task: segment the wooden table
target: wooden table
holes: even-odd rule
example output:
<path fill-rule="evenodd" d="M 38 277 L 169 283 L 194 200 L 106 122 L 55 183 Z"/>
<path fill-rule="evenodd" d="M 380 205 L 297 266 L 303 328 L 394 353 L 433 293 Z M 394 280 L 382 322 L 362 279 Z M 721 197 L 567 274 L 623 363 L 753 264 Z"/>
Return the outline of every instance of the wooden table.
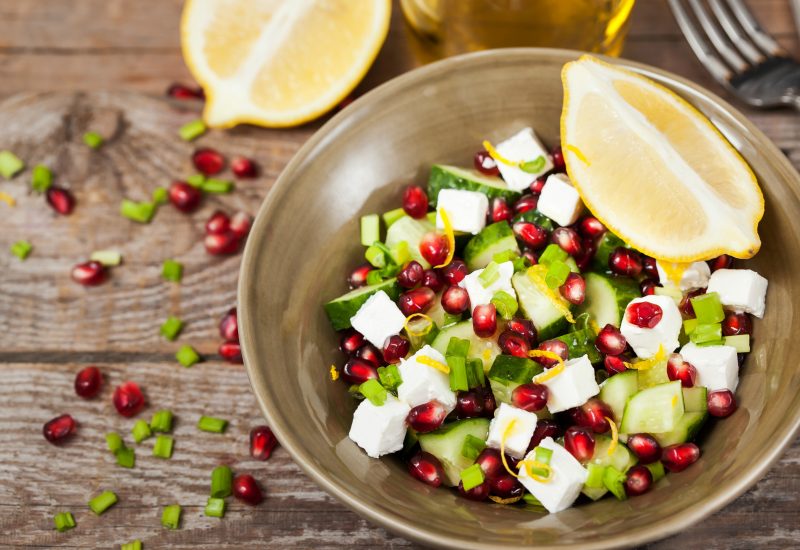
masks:
<path fill-rule="evenodd" d="M 225 365 L 216 354 L 218 318 L 234 304 L 239 257 L 216 258 L 206 255 L 201 244 L 203 222 L 214 208 L 254 212 L 285 163 L 322 122 L 292 130 L 274 131 L 247 128 L 211 133 L 199 141 L 229 154 L 253 155 L 262 164 L 261 178 L 241 184 L 233 195 L 209 198 L 197 214 L 187 217 L 165 207 L 147 227 L 121 219 L 116 210 L 121 197 L 145 200 L 153 188 L 190 173 L 189 155 L 194 147 L 175 138 L 178 126 L 196 116 L 199 105 L 169 103 L 161 97 L 169 82 L 190 80 L 180 56 L 177 29 L 181 3 L 176 0 L 72 0 L 0 0 L 0 95 L 0 148 L 11 148 L 32 164 L 43 161 L 56 169 L 58 181 L 73 188 L 79 204 L 71 217 L 57 217 L 39 197 L 27 192 L 28 175 L 0 186 L 19 200 L 14 210 L 0 203 L 0 251 L 21 237 L 32 241 L 36 249 L 26 263 L 0 253 L 0 531 L 3 547 L 111 547 L 139 537 L 147 548 L 366 547 L 414 545 L 368 523 L 334 501 L 307 479 L 281 448 L 265 463 L 248 459 L 248 429 L 262 421 L 242 366 Z M 786 548 L 800 545 L 800 439 L 766 477 L 737 501 L 690 530 L 647 548 Z M 150 407 L 143 416 L 166 406 L 177 414 L 174 457 L 168 461 L 151 457 L 148 442 L 139 446 L 135 470 L 120 469 L 106 450 L 102 434 L 115 429 L 127 435 L 131 423 L 115 413 L 110 403 L 111 389 L 123 380 L 134 380 L 144 387 Z M 624 56 L 671 70 L 720 92 L 691 54 L 662 0 L 639 0 Z M 233 501 L 223 521 L 203 516 L 211 469 L 220 462 L 254 474 L 266 488 L 267 500 L 254 509 Z M 401 20 L 396 9 L 389 40 L 358 92 L 364 91 L 412 67 Z M 105 286 L 87 289 L 70 282 L 69 269 L 96 249 L 120 249 L 125 260 Z M 763 112 L 742 109 L 800 166 L 800 130 L 797 115 L 788 111 Z M 800 53 L 785 0 L 751 0 L 762 24 L 792 51 Z M 173 355 L 178 345 L 159 338 L 158 327 L 167 315 L 178 315 L 187 322 L 179 343 L 192 343 L 207 359 L 190 370 L 177 365 Z M 57 448 L 42 439 L 41 424 L 61 412 L 70 412 L 80 423 L 78 435 L 68 444 Z M 83 402 L 71 390 L 75 372 L 89 363 L 101 366 L 107 382 L 100 398 Z M 87 499 L 105 489 L 116 490 L 121 502 L 100 518 L 87 510 Z M 168 532 L 160 526 L 161 507 L 175 502 L 184 506 L 182 529 Z M 193 425 L 201 413 L 230 419 L 225 435 L 199 433 Z M 169 256 L 185 263 L 183 283 L 165 283 L 160 277 L 161 261 Z M 82 133 L 93 128 L 114 136 L 103 150 L 92 152 L 81 143 Z M 52 516 L 60 510 L 72 510 L 79 527 L 64 534 L 53 531 Z"/>

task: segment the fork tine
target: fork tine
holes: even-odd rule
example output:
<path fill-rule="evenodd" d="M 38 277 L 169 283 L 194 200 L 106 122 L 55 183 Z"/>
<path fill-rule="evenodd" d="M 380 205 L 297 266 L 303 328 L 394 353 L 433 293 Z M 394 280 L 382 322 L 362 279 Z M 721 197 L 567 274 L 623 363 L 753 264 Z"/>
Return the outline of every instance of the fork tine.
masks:
<path fill-rule="evenodd" d="M 718 27 L 714 22 L 699 0 L 688 0 L 697 18 L 707 35 L 712 44 L 717 50 L 728 64 L 737 72 L 741 73 L 747 69 L 749 65 L 735 50 L 729 43 Z"/>
<path fill-rule="evenodd" d="M 701 63 L 717 81 L 723 84 L 728 84 L 732 76 L 732 72 L 718 56 L 714 50 L 706 43 L 701 31 L 699 31 L 687 13 L 680 0 L 668 0 L 673 13 L 680 28 L 691 48 Z"/>
<path fill-rule="evenodd" d="M 787 52 L 769 35 L 761 29 L 757 22 L 749 11 L 740 0 L 727 0 L 730 8 L 746 33 L 763 51 L 770 55 L 788 57 Z"/>
<path fill-rule="evenodd" d="M 747 59 L 751 64 L 756 65 L 764 61 L 765 57 L 757 48 L 752 45 L 749 38 L 741 30 L 741 28 L 735 21 L 728 10 L 723 7 L 721 0 L 709 0 L 711 9 L 719 21 L 723 29 L 730 40 Z"/>

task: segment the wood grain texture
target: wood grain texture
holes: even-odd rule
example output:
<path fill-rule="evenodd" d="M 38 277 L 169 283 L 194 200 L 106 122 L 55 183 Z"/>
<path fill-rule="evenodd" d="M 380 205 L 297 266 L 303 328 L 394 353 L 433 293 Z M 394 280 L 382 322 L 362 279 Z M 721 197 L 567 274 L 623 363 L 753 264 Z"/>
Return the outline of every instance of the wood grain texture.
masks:
<path fill-rule="evenodd" d="M 254 462 L 246 457 L 249 427 L 262 422 L 243 368 L 217 361 L 217 319 L 234 303 L 239 257 L 211 258 L 201 245 L 203 221 L 215 209 L 255 211 L 286 162 L 323 121 L 292 130 L 273 131 L 249 128 L 210 133 L 191 145 L 176 139 L 176 128 L 197 116 L 199 105 L 95 90 L 138 91 L 159 96 L 171 81 L 190 79 L 181 59 L 177 30 L 181 3 L 177 0 L 74 0 L 69 2 L 0 0 L 0 96 L 19 94 L 0 104 L 0 148 L 11 148 L 31 164 L 43 162 L 55 169 L 58 182 L 73 189 L 79 203 L 73 216 L 56 217 L 40 197 L 28 192 L 29 171 L 1 188 L 19 200 L 13 211 L 0 204 L 0 250 L 22 237 L 32 241 L 36 250 L 25 263 L 0 253 L 0 510 L 1 546 L 15 548 L 108 548 L 139 537 L 147 548 L 380 547 L 417 547 L 364 521 L 319 490 L 280 448 L 267 463 Z M 681 535 L 646 546 L 652 549 L 788 548 L 800 541 L 800 439 L 762 481 L 728 507 Z M 256 158 L 263 169 L 260 179 L 240 183 L 234 195 L 210 197 L 199 212 L 188 217 L 164 206 L 149 226 L 123 220 L 116 211 L 121 198 L 145 199 L 155 187 L 190 174 L 189 153 L 201 144 Z M 130 445 L 129 429 L 133 422 L 115 414 L 110 402 L 111 387 L 129 378 L 144 386 L 149 405 L 142 418 L 165 406 L 177 416 L 175 454 L 169 462 L 151 457 L 152 439 L 137 446 L 137 468 L 119 469 L 105 448 L 103 433 L 118 429 Z M 663 0 L 639 0 L 624 56 L 676 72 L 720 92 L 686 46 Z M 202 516 L 211 469 L 221 462 L 255 474 L 269 495 L 261 506 L 252 509 L 232 500 L 224 520 Z M 406 42 L 406 31 L 396 8 L 388 41 L 356 95 L 417 65 Z M 69 281 L 69 269 L 95 249 L 118 248 L 126 258 L 106 286 L 86 290 Z M 800 130 L 795 113 L 745 111 L 800 167 Z M 782 0 L 749 0 L 763 26 L 795 53 L 798 45 L 787 3 Z M 107 378 L 103 394 L 93 401 L 79 400 L 72 391 L 73 374 L 87 363 L 99 364 Z M 41 424 L 61 412 L 71 412 L 80 424 L 78 435 L 64 447 L 52 447 L 41 438 Z M 120 503 L 99 519 L 86 508 L 87 499 L 105 488 L 119 492 Z M 191 369 L 180 368 L 172 357 L 180 343 L 191 343 L 209 359 Z M 167 315 L 178 315 L 188 323 L 178 344 L 163 341 L 157 329 Z M 169 532 L 160 527 L 161 506 L 175 503 L 185 506 L 181 531 Z M 224 435 L 199 433 L 194 425 L 200 413 L 227 418 L 232 423 Z M 185 278 L 179 286 L 161 281 L 160 264 L 168 256 L 185 263 Z M 72 510 L 79 527 L 63 535 L 52 530 L 52 515 L 60 510 Z M 81 134 L 91 128 L 112 136 L 106 147 L 94 153 L 81 144 Z M 52 93 L 88 89 L 90 94 Z"/>

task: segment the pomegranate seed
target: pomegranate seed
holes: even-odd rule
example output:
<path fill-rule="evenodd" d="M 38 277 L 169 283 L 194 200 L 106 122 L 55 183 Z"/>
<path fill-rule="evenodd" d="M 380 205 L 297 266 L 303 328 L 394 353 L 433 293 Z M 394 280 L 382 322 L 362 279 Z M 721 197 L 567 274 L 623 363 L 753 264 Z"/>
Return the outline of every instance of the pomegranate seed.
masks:
<path fill-rule="evenodd" d="M 565 362 L 568 358 L 568 347 L 562 340 L 552 339 L 540 343 L 537 349 L 552 352 L 560 356 Z M 535 357 L 534 360 L 546 368 L 550 368 L 559 363 L 554 359 L 543 357 Z"/>
<path fill-rule="evenodd" d="M 627 446 L 638 459 L 641 464 L 649 464 L 655 462 L 661 458 L 662 454 L 662 449 L 659 443 L 652 435 L 645 433 L 639 433 L 630 435 L 627 442 Z"/>
<path fill-rule="evenodd" d="M 490 218 L 493 224 L 502 221 L 510 221 L 513 216 L 513 211 L 506 201 L 502 198 L 497 197 L 492 199 L 490 207 Z"/>
<path fill-rule="evenodd" d="M 579 305 L 584 302 L 586 295 L 586 285 L 582 276 L 577 273 L 570 273 L 567 277 L 564 284 L 559 287 L 559 291 L 562 296 L 563 297 L 572 304 Z"/>
<path fill-rule="evenodd" d="M 529 345 L 535 345 L 537 342 L 537 332 L 531 320 L 514 318 L 507 323 L 506 328 L 524 337 Z"/>
<path fill-rule="evenodd" d="M 457 286 L 450 286 L 443 292 L 441 299 L 441 303 L 444 310 L 451 315 L 459 315 L 468 309 L 469 305 L 469 296 L 466 290 Z"/>
<path fill-rule="evenodd" d="M 260 425 L 251 429 L 250 434 L 250 456 L 258 460 L 265 461 L 269 459 L 273 450 L 277 446 L 278 442 L 271 429 L 265 425 Z"/>
<path fill-rule="evenodd" d="M 339 348 L 341 351 L 349 355 L 353 355 L 364 343 L 364 339 L 362 335 L 354 329 L 348 329 L 341 333 Z"/>
<path fill-rule="evenodd" d="M 625 491 L 628 496 L 637 496 L 646 493 L 651 487 L 653 483 L 653 479 L 652 474 L 646 466 L 637 465 L 628 470 L 625 482 Z"/>
<path fill-rule="evenodd" d="M 357 350 L 355 356 L 358 358 L 368 362 L 375 367 L 379 367 L 384 363 L 379 349 L 370 343 L 366 343 Z"/>
<path fill-rule="evenodd" d="M 227 233 L 230 228 L 230 219 L 226 214 L 218 210 L 213 212 L 207 221 L 205 227 L 206 234 L 213 235 L 221 235 Z"/>
<path fill-rule="evenodd" d="M 483 396 L 474 391 L 468 391 L 466 392 L 459 392 L 457 396 L 457 401 L 455 410 L 456 414 L 459 419 L 480 417 L 485 413 L 485 403 Z"/>
<path fill-rule="evenodd" d="M 414 288 L 420 284 L 424 275 L 424 270 L 421 264 L 412 260 L 397 274 L 397 281 L 400 286 L 406 288 Z M 366 265 L 365 267 L 369 268 L 369 265 Z"/>
<path fill-rule="evenodd" d="M 360 384 L 370 379 L 379 379 L 378 375 L 377 368 L 370 363 L 359 358 L 350 358 L 340 372 L 341 376 L 348 384 Z"/>
<path fill-rule="evenodd" d="M 419 245 L 420 252 L 424 259 L 434 266 L 443 264 L 447 258 L 449 250 L 449 243 L 444 235 L 431 232 L 424 235 Z"/>
<path fill-rule="evenodd" d="M 512 356 L 526 358 L 530 350 L 530 346 L 527 339 L 523 336 L 510 330 L 506 330 L 501 333 L 498 339 L 498 344 L 504 353 Z"/>
<path fill-rule="evenodd" d="M 671 472 L 680 472 L 698 460 L 700 456 L 700 450 L 698 446 L 692 443 L 685 443 L 667 447 L 663 450 L 661 460 L 667 470 Z"/>
<path fill-rule="evenodd" d="M 475 166 L 475 170 L 487 176 L 496 176 L 500 174 L 500 168 L 497 167 L 497 161 L 493 159 L 491 155 L 486 151 L 481 150 L 476 153 L 474 157 L 472 157 L 472 162 Z"/>
<path fill-rule="evenodd" d="M 588 429 L 576 426 L 572 426 L 566 430 L 564 437 L 564 446 L 579 462 L 585 462 L 591 459 L 594 453 L 595 445 L 595 439 Z"/>
<path fill-rule="evenodd" d="M 633 277 L 637 277 L 643 269 L 641 257 L 638 252 L 622 247 L 617 247 L 609 257 L 608 264 L 611 271 L 619 275 Z"/>
<path fill-rule="evenodd" d="M 255 479 L 250 474 L 241 474 L 236 476 L 233 480 L 232 492 L 235 497 L 249 505 L 254 506 L 262 502 L 263 498 L 262 492 Z"/>
<path fill-rule="evenodd" d="M 552 161 L 554 166 L 553 170 L 558 172 L 562 172 L 566 170 L 566 167 L 561 146 L 560 145 L 552 148 L 551 153 Z"/>
<path fill-rule="evenodd" d="M 408 354 L 410 347 L 410 341 L 399 335 L 394 335 L 389 338 L 384 346 L 382 353 L 385 362 L 392 364 L 399 363 L 401 359 L 405 358 Z"/>
<path fill-rule="evenodd" d="M 108 273 L 107 268 L 97 261 L 90 261 L 75 265 L 73 268 L 71 274 L 72 279 L 79 284 L 86 286 L 96 286 L 102 284 L 107 279 Z"/>
<path fill-rule="evenodd" d="M 710 391 L 707 396 L 707 401 L 708 411 L 712 416 L 720 418 L 726 418 L 735 412 L 737 408 L 737 403 L 733 392 L 727 389 Z"/>
<path fill-rule="evenodd" d="M 655 295 L 655 289 L 660 285 L 651 279 L 644 279 L 640 284 L 640 290 L 643 296 L 648 296 Z"/>
<path fill-rule="evenodd" d="M 418 219 L 424 218 L 426 216 L 428 209 L 428 198 L 426 193 L 421 187 L 412 185 L 406 188 L 403 195 L 402 204 L 404 212 L 413 218 Z M 442 262 L 437 262 L 437 264 Z"/>
<path fill-rule="evenodd" d="M 437 429 L 442 425 L 447 414 L 447 412 L 444 407 L 440 402 L 435 400 L 422 404 L 412 408 L 408 414 L 406 420 L 410 427 L 419 433 L 427 433 Z"/>
<path fill-rule="evenodd" d="M 577 227 L 580 234 L 584 237 L 590 239 L 595 239 L 604 234 L 607 230 L 605 226 L 596 218 L 591 216 L 586 216 L 580 220 Z"/>
<path fill-rule="evenodd" d="M 351 289 L 354 289 L 366 285 L 366 278 L 368 273 L 372 270 L 372 266 L 369 264 L 364 264 L 355 268 L 350 274 L 347 279 L 348 284 Z"/>
<path fill-rule="evenodd" d="M 424 451 L 420 451 L 410 458 L 408 464 L 408 470 L 411 476 L 420 481 L 434 487 L 440 487 L 444 481 L 444 475 L 443 468 L 439 460 L 434 456 Z"/>
<path fill-rule="evenodd" d="M 128 380 L 119 385 L 115 390 L 112 397 L 112 401 L 118 413 L 123 416 L 128 417 L 132 417 L 141 411 L 145 405 L 145 397 L 137 384 Z"/>
<path fill-rule="evenodd" d="M 243 362 L 240 343 L 237 340 L 232 342 L 224 342 L 219 346 L 218 351 L 219 355 L 226 361 L 233 364 L 242 364 Z"/>
<path fill-rule="evenodd" d="M 521 221 L 513 224 L 512 228 L 516 237 L 533 250 L 538 250 L 544 247 L 547 243 L 549 237 L 548 232 L 531 222 Z"/>
<path fill-rule="evenodd" d="M 196 169 L 203 174 L 207 176 L 215 175 L 222 171 L 225 165 L 225 158 L 217 151 L 210 148 L 202 148 L 196 150 L 192 156 L 192 161 Z"/>
<path fill-rule="evenodd" d="M 462 281 L 468 273 L 467 265 L 461 259 L 453 259 L 448 265 L 441 269 L 441 274 L 446 283 L 450 285 L 456 285 Z"/>
<path fill-rule="evenodd" d="M 205 236 L 204 241 L 204 245 L 207 252 L 212 255 L 229 255 L 234 254 L 238 251 L 241 240 L 230 230 L 223 234 L 210 234 Z"/>
<path fill-rule="evenodd" d="M 538 197 L 531 194 L 526 194 L 516 201 L 513 206 L 513 210 L 514 214 L 521 214 L 528 211 L 536 209 L 538 205 Z"/>
<path fill-rule="evenodd" d="M 596 433 L 604 433 L 610 430 L 610 426 L 607 418 L 613 418 L 613 413 L 607 404 L 597 398 L 590 398 L 586 403 L 576 408 L 573 417 L 579 425 L 590 429 Z"/>
<path fill-rule="evenodd" d="M 606 355 L 611 355 L 616 356 L 622 354 L 625 350 L 627 346 L 627 342 L 623 334 L 613 324 L 606 324 L 598 334 L 595 340 L 595 346 L 597 350 Z"/>
<path fill-rule="evenodd" d="M 422 286 L 429 288 L 435 292 L 441 291 L 444 286 L 443 280 L 437 271 L 433 269 L 429 269 L 424 271 L 422 282 Z"/>
<path fill-rule="evenodd" d="M 56 417 L 44 424 L 43 429 L 43 435 L 47 441 L 53 444 L 60 444 L 74 433 L 76 429 L 76 423 L 72 416 L 68 414 L 64 414 Z"/>
<path fill-rule="evenodd" d="M 495 304 L 491 304 L 480 305 L 474 308 L 472 314 L 472 318 L 473 330 L 477 336 L 484 338 L 491 337 L 495 332 L 497 328 L 497 322 L 496 309 Z"/>
<path fill-rule="evenodd" d="M 591 239 L 586 238 L 581 242 L 582 249 L 582 253 L 575 257 L 576 264 L 581 271 L 588 269 L 596 254 L 596 243 Z"/>
<path fill-rule="evenodd" d="M 657 304 L 645 301 L 629 304 L 625 314 L 628 322 L 642 328 L 653 328 L 661 321 L 663 314 L 662 308 Z"/>
<path fill-rule="evenodd" d="M 232 159 L 231 164 L 231 170 L 236 177 L 244 179 L 255 178 L 258 173 L 258 169 L 256 163 L 251 159 L 241 156 L 237 156 Z"/>
<path fill-rule="evenodd" d="M 707 291 L 704 289 L 697 289 L 687 293 L 681 300 L 679 304 L 679 310 L 681 311 L 682 315 L 688 318 L 695 318 L 695 313 L 692 306 L 691 302 L 691 298 L 692 298 L 705 293 Z"/>
<path fill-rule="evenodd" d="M 642 256 L 642 271 L 645 276 L 657 282 L 661 281 L 658 272 L 656 262 L 654 258 L 647 256 Z"/>
<path fill-rule="evenodd" d="M 722 334 L 725 336 L 729 336 L 745 334 L 752 334 L 752 325 L 751 320 L 748 314 L 744 313 L 728 312 L 722 322 Z"/>
<path fill-rule="evenodd" d="M 535 265 L 538 263 L 538 259 L 533 251 L 525 247 L 522 251 L 522 257 L 527 261 L 528 265 Z"/>
<path fill-rule="evenodd" d="M 576 231 L 568 227 L 558 227 L 552 232 L 551 241 L 556 244 L 571 256 L 576 257 L 582 253 L 582 246 L 580 237 Z"/>
<path fill-rule="evenodd" d="M 546 177 L 538 177 L 530 186 L 530 190 L 532 194 L 539 196 L 546 182 Z"/>
<path fill-rule="evenodd" d="M 234 307 L 229 310 L 221 319 L 219 325 L 219 333 L 222 338 L 227 341 L 239 341 L 238 330 L 238 321 L 236 308 Z"/>
<path fill-rule="evenodd" d="M 496 449 L 487 447 L 479 454 L 475 461 L 475 463 L 479 465 L 487 479 L 492 479 L 502 474 L 504 469 L 499 451 Z"/>
<path fill-rule="evenodd" d="M 75 379 L 74 388 L 77 395 L 85 399 L 89 399 L 96 396 L 99 392 L 102 386 L 103 378 L 102 374 L 99 368 L 95 366 L 88 366 L 78 372 Z"/>
<path fill-rule="evenodd" d="M 497 476 L 488 480 L 490 493 L 503 499 L 519 497 L 524 493 L 524 488 L 521 484 L 515 477 L 508 473 Z"/>
<path fill-rule="evenodd" d="M 558 438 L 561 434 L 561 429 L 555 421 L 548 419 L 542 419 L 537 422 L 535 430 L 528 447 L 528 452 L 540 444 L 543 439 L 547 437 L 551 437 L 554 439 Z"/>
<path fill-rule="evenodd" d="M 202 192 L 197 188 L 183 181 L 174 181 L 170 186 L 168 194 L 169 199 L 175 208 L 184 213 L 190 213 L 196 210 L 200 203 L 202 198 Z"/>
<path fill-rule="evenodd" d="M 426 287 L 420 287 L 420 288 L 409 290 L 400 295 L 398 302 L 398 306 L 406 317 L 416 313 L 423 313 L 430 309 L 433 304 L 436 297 L 434 291 Z"/>
<path fill-rule="evenodd" d="M 252 223 L 252 218 L 247 214 L 243 212 L 236 212 L 230 219 L 230 230 L 240 239 L 244 239 L 249 233 Z"/>
<path fill-rule="evenodd" d="M 541 410 L 546 406 L 548 397 L 548 389 L 545 385 L 533 383 L 527 383 L 517 386 L 513 391 L 511 397 L 511 404 L 518 408 L 531 412 L 535 412 Z"/>
<path fill-rule="evenodd" d="M 73 196 L 69 190 L 58 186 L 50 186 L 46 192 L 46 200 L 53 210 L 54 210 L 61 215 L 68 215 L 73 211 L 75 201 Z"/>
<path fill-rule="evenodd" d="M 205 97 L 203 90 L 199 87 L 191 87 L 178 83 L 174 83 L 166 90 L 166 95 L 175 99 L 182 100 L 203 100 Z"/>
<path fill-rule="evenodd" d="M 697 376 L 697 371 L 695 367 L 689 363 L 683 360 L 680 354 L 674 353 L 671 354 L 667 364 L 667 372 L 668 378 L 672 381 L 680 380 L 682 387 L 693 387 L 695 384 Z"/>
<path fill-rule="evenodd" d="M 720 269 L 726 269 L 730 268 L 733 262 L 733 257 L 724 254 L 708 262 L 710 268 L 712 272 L 716 271 Z"/>
<path fill-rule="evenodd" d="M 625 362 L 629 362 L 629 359 L 623 356 L 615 356 L 607 355 L 604 359 L 604 365 L 607 372 L 611 375 L 618 374 L 623 372 L 628 369 L 625 365 Z"/>
<path fill-rule="evenodd" d="M 489 418 L 493 417 L 497 406 L 495 398 L 493 392 L 488 388 L 482 388 L 478 390 L 479 398 L 481 395 L 483 400 L 484 416 Z"/>
<path fill-rule="evenodd" d="M 481 501 L 488 499 L 490 489 L 488 481 L 484 480 L 482 484 L 472 488 L 469 491 L 465 491 L 463 487 L 463 483 L 459 480 L 458 489 L 459 493 L 464 497 L 470 500 Z"/>

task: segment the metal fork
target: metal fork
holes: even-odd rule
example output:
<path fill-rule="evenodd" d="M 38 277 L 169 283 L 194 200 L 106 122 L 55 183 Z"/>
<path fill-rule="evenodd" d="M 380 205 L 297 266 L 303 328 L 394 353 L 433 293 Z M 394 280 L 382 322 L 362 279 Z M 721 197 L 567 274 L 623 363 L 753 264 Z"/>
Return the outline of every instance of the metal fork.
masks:
<path fill-rule="evenodd" d="M 695 23 L 685 7 L 683 0 L 668 0 L 680 28 L 698 59 L 715 79 L 745 103 L 760 108 L 768 108 L 788 105 L 800 110 L 800 64 L 789 55 L 770 35 L 763 31 L 741 0 L 710 0 L 705 4 L 699 0 L 687 0 L 702 30 Z"/>

